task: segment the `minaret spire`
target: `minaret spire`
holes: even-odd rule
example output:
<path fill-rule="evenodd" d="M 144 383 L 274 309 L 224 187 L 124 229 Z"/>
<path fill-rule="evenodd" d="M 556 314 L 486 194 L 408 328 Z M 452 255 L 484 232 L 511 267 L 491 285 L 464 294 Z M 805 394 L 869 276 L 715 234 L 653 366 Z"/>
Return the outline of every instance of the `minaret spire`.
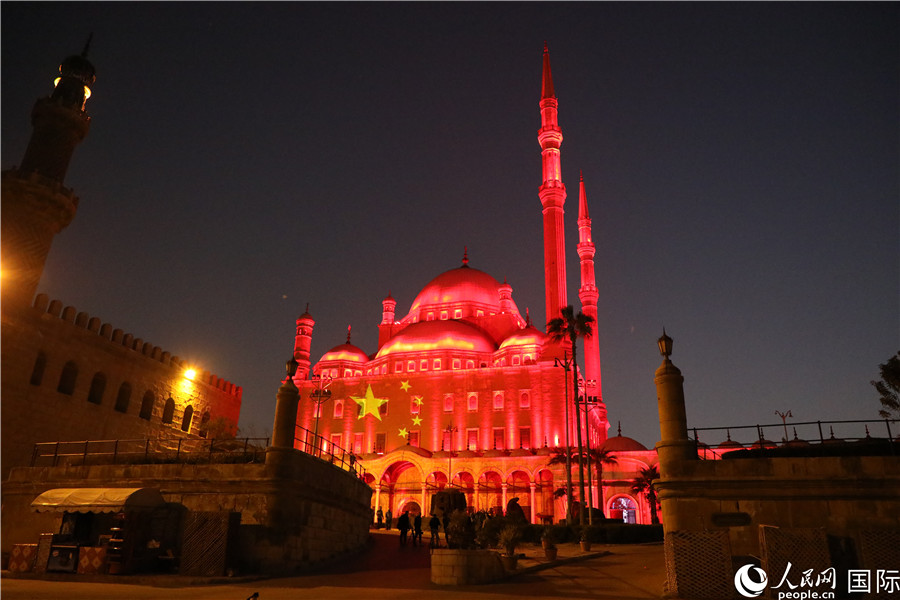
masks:
<path fill-rule="evenodd" d="M 561 308 L 567 305 L 564 225 L 564 205 L 566 197 L 566 191 L 561 178 L 560 147 L 563 137 L 558 122 L 558 103 L 555 96 L 548 49 L 545 41 L 543 57 L 542 96 L 540 101 L 541 125 L 538 134 L 542 157 L 542 183 L 538 193 L 543 209 L 545 289 L 546 303 L 546 321 L 559 317 Z"/>
<path fill-rule="evenodd" d="M 591 221 L 589 216 L 583 174 L 581 174 L 579 184 L 579 211 L 578 222 L 579 239 L 577 250 L 580 260 L 581 285 L 578 294 L 582 305 L 581 312 L 585 315 L 593 318 L 592 335 L 585 338 L 584 342 L 586 395 L 589 401 L 599 403 L 599 410 L 593 410 L 594 414 L 605 427 L 597 427 L 595 422 L 595 430 L 602 440 L 606 439 L 608 424 L 606 417 L 606 409 L 602 399 L 601 375 L 599 345 L 598 301 L 599 293 L 596 285 L 594 265 L 595 246 L 592 240 Z"/>

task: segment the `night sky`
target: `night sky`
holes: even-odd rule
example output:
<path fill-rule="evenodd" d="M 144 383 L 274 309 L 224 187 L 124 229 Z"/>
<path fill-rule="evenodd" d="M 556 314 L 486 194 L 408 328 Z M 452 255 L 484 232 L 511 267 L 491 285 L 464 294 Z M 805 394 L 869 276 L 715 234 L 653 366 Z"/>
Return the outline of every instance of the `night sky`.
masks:
<path fill-rule="evenodd" d="M 435 276 L 459 265 L 466 245 L 472 266 L 510 283 L 517 306 L 544 324 L 539 100 L 543 43 L 548 42 L 563 134 L 561 161 L 567 190 L 568 300 L 578 308 L 577 223 L 578 171 L 584 174 L 595 239 L 603 393 L 613 427 L 649 446 L 659 439 L 653 372 L 661 361 L 655 342 L 664 329 L 676 340 L 672 360 L 684 373 L 689 425 L 698 427 L 781 422 L 775 411 L 792 411 L 794 421 L 878 418 L 877 367 L 900 349 L 900 142 L 900 6 L 896 3 L 572 3 L 365 3 L 2 3 L 2 165 L 19 164 L 30 134 L 29 111 L 37 97 L 49 95 L 58 64 L 94 34 L 89 56 L 98 73 L 90 100 L 91 132 L 75 153 L 66 182 L 82 199 L 75 220 L 54 242 L 39 290 L 244 387 L 241 430 L 253 436 L 271 432 L 276 392 L 293 347 L 295 320 L 307 306 L 315 319 L 313 358 L 344 341 L 350 324 L 355 345 L 374 353 L 382 299 L 391 292 L 403 317 L 418 291 Z"/>

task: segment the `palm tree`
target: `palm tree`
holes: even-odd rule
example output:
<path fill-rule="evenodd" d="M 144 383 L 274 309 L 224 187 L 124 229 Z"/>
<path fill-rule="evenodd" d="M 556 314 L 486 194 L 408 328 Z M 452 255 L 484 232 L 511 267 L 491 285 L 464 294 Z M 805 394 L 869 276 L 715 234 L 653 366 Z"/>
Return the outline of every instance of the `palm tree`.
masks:
<path fill-rule="evenodd" d="M 617 457 L 609 450 L 601 447 L 599 448 L 592 448 L 590 452 L 590 459 L 595 466 L 596 470 L 596 478 L 598 490 L 598 502 L 600 510 L 605 516 L 603 492 L 602 486 L 603 480 L 603 465 L 614 466 L 618 464 Z"/>
<path fill-rule="evenodd" d="M 658 524 L 659 522 L 657 511 L 657 497 L 653 483 L 654 479 L 659 479 L 660 475 L 656 464 L 647 468 L 641 469 L 639 476 L 632 481 L 631 491 L 636 494 L 644 493 L 649 504 L 652 524 Z"/>
<path fill-rule="evenodd" d="M 551 457 L 547 464 L 549 466 L 562 465 L 566 471 L 567 479 L 567 485 L 554 491 L 554 498 L 566 497 L 566 514 L 567 524 L 572 522 L 571 508 L 574 502 L 571 485 L 571 462 L 575 457 L 575 453 L 573 447 L 558 447 L 551 450 Z"/>
<path fill-rule="evenodd" d="M 573 399 L 578 399 L 577 374 L 577 347 L 576 343 L 578 338 L 590 338 L 593 334 L 594 318 L 579 311 L 576 315 L 572 306 L 568 305 L 560 310 L 560 316 L 549 321 L 547 325 L 547 334 L 551 341 L 558 343 L 569 340 L 571 351 L 571 368 L 573 372 Z M 580 496 L 582 500 L 581 507 L 581 522 L 584 522 L 585 493 L 584 484 L 584 473 L 583 462 L 579 459 L 579 478 Z M 583 454 L 580 413 L 578 409 L 579 402 L 575 401 L 575 409 L 577 440 L 577 444 L 579 456 Z"/>

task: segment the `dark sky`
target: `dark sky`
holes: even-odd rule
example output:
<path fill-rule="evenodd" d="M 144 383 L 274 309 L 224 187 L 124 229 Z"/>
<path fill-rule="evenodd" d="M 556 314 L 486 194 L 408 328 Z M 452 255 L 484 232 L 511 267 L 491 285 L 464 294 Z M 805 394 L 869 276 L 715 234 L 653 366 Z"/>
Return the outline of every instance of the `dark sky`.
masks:
<path fill-rule="evenodd" d="M 795 421 L 877 418 L 877 367 L 900 349 L 899 7 L 897 3 L 448 3 L 2 3 L 2 162 L 5 169 L 20 162 L 30 134 L 29 111 L 35 99 L 48 94 L 59 62 L 95 33 L 89 56 L 98 71 L 89 106 L 91 133 L 77 150 L 66 181 L 82 199 L 74 223 L 56 239 L 39 289 L 244 387 L 241 428 L 255 435 L 271 430 L 276 391 L 293 346 L 294 321 L 308 303 L 315 320 L 314 357 L 343 342 L 350 323 L 355 344 L 374 353 L 382 299 L 391 291 L 401 317 L 430 278 L 459 265 L 465 245 L 473 267 L 510 282 L 518 307 L 544 323 L 538 108 L 543 42 L 549 42 L 563 139 L 561 162 L 569 194 L 566 220 L 569 300 L 577 306 L 577 181 L 583 170 L 594 228 L 603 388 L 612 426 L 650 446 L 659 439 L 653 372 L 661 361 L 655 344 L 664 327 L 675 340 L 673 360 L 684 372 L 689 424 L 696 427 L 781 422 L 774 412 L 791 410 Z"/>

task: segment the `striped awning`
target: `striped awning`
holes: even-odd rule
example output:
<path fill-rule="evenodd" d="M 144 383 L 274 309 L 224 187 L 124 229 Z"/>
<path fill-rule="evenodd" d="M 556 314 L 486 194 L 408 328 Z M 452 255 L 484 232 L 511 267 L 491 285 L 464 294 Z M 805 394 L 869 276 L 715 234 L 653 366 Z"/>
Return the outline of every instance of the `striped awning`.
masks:
<path fill-rule="evenodd" d="M 120 512 L 126 510 L 143 510 L 150 509 L 163 505 L 165 501 L 158 489 L 150 488 L 59 488 L 48 490 L 41 494 L 31 503 L 31 507 L 37 512 Z"/>

